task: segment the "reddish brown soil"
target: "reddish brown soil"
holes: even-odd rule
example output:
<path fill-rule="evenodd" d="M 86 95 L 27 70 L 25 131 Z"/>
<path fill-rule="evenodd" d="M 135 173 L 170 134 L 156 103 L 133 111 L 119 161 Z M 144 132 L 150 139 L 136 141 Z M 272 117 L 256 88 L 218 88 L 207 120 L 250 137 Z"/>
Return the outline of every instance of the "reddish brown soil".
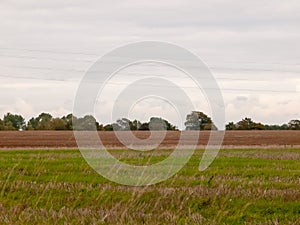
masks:
<path fill-rule="evenodd" d="M 73 131 L 0 131 L 0 148 L 78 148 L 74 137 Z M 245 147 L 258 146 L 280 146 L 291 147 L 300 146 L 300 131 L 227 131 L 223 143 L 223 147 L 237 147 L 241 146 Z M 111 147 L 122 148 L 124 146 L 117 138 L 114 132 L 98 132 L 104 146 Z M 181 133 L 177 131 L 172 131 L 167 133 L 166 137 L 160 145 L 160 148 L 176 146 Z M 209 136 L 209 132 L 201 132 L 198 144 L 202 146 L 207 144 Z M 138 138 L 143 139 L 149 137 L 149 132 L 144 131 L 134 132 L 134 133 Z M 183 144 L 189 145 L 195 132 L 190 132 L 190 136 L 184 139 Z"/>

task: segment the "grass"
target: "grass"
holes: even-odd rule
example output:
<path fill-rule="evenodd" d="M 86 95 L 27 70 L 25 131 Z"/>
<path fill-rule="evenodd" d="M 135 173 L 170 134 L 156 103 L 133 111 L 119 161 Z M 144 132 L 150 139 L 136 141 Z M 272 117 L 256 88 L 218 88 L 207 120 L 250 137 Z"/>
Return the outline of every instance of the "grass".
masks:
<path fill-rule="evenodd" d="M 203 151 L 197 150 L 187 165 L 174 176 L 164 182 L 146 187 L 132 187 L 120 185 L 111 182 L 99 175 L 88 166 L 78 150 L 0 150 L 0 224 L 250 224 L 300 224 L 300 149 L 234 149 L 232 150 L 222 150 L 209 169 L 203 172 L 198 172 L 198 167 Z M 138 153 L 134 151 L 118 150 L 111 150 L 111 153 L 122 161 L 137 165 L 151 164 L 163 160 L 171 151 L 163 150 Z"/>

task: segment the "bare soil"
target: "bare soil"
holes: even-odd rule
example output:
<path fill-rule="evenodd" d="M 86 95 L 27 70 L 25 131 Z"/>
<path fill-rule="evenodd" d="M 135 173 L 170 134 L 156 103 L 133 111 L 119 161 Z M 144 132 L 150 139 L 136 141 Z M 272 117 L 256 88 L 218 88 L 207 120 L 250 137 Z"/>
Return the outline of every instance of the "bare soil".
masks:
<path fill-rule="evenodd" d="M 74 136 L 73 131 L 0 131 L 0 148 L 77 148 L 77 144 Z M 230 147 L 251 147 L 255 146 L 262 147 L 274 146 L 289 147 L 300 147 L 300 131 L 226 131 L 222 146 L 223 148 Z M 118 139 L 115 133 L 106 131 L 107 132 L 97 132 L 102 142 L 106 147 L 117 148 L 124 148 L 125 146 Z M 170 148 L 177 145 L 182 132 L 178 131 L 169 131 L 161 143 L 160 143 L 159 148 Z M 209 131 L 201 131 L 198 143 L 199 146 L 203 146 L 207 145 L 209 139 L 210 133 Z M 194 131 L 183 131 L 187 133 L 182 141 L 185 145 L 189 146 L 197 133 Z M 136 131 L 132 133 L 139 139 L 147 139 L 150 134 L 148 131 Z"/>

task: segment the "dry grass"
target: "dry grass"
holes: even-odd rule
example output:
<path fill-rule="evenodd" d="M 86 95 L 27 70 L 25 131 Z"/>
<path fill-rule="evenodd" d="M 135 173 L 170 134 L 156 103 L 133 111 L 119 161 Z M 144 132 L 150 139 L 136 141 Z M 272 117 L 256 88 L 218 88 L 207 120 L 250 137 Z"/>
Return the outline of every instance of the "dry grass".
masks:
<path fill-rule="evenodd" d="M 270 150 L 264 149 L 242 150 L 222 150 L 218 157 L 207 171 L 199 172 L 198 165 L 203 151 L 197 151 L 188 164 L 177 174 L 171 178 L 159 184 L 146 187 L 133 187 L 118 185 L 107 180 L 94 172 L 85 162 L 77 150 L 48 150 L 0 151 L 0 224 L 274 224 L 300 224 L 300 184 L 299 149 Z M 110 151 L 126 162 L 142 164 L 149 161 L 161 160 L 169 154 L 169 150 L 152 151 L 144 155 L 131 151 L 119 151 Z"/>

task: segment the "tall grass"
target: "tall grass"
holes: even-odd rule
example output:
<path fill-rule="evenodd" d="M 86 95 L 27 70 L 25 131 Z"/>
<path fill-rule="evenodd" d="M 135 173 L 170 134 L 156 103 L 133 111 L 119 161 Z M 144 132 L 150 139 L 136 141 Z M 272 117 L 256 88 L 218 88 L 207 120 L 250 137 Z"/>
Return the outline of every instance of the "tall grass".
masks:
<path fill-rule="evenodd" d="M 99 175 L 90 168 L 81 156 L 79 150 L 0 150 L 0 224 L 300 224 L 300 149 L 278 149 L 274 150 L 262 149 L 235 149 L 233 150 L 222 150 L 209 169 L 203 172 L 198 172 L 198 167 L 203 151 L 197 150 L 189 162 L 181 171 L 171 178 L 159 184 L 145 187 L 132 187 L 120 185 L 111 182 Z M 162 150 L 145 153 L 138 153 L 134 151 L 118 150 L 111 150 L 112 154 L 125 162 L 137 165 L 142 165 L 157 162 L 164 159 L 171 151 Z"/>

